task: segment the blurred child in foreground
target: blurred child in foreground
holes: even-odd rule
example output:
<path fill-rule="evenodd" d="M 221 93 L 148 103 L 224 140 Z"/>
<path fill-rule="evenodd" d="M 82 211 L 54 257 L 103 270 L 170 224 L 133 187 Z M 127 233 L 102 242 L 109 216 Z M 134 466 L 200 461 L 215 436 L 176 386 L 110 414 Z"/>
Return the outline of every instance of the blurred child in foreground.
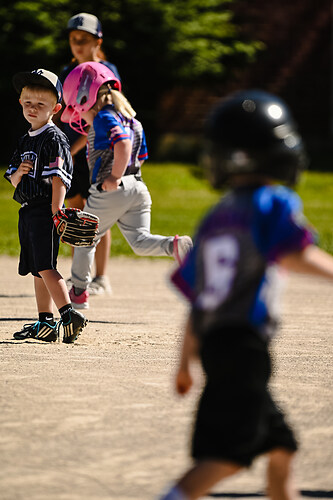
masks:
<path fill-rule="evenodd" d="M 321 276 L 333 280 L 333 258 L 315 245 L 315 237 L 302 212 L 302 202 L 295 192 L 281 184 L 294 185 L 306 163 L 303 144 L 286 103 L 277 97 L 262 91 L 245 91 L 231 95 L 219 104 L 208 119 L 206 130 L 211 183 L 216 188 L 228 186 L 227 192 L 204 219 L 197 232 L 193 247 L 178 270 L 172 275 L 172 281 L 190 302 L 190 312 L 186 326 L 175 384 L 179 395 L 187 394 L 192 385 L 191 362 L 199 358 L 206 377 L 197 412 L 192 441 L 192 454 L 194 464 L 161 499 L 166 500 L 193 500 L 206 495 L 215 484 L 249 466 L 258 455 L 266 454 L 268 459 L 267 471 L 268 495 L 274 500 L 291 500 L 298 496 L 292 481 L 292 466 L 298 445 L 295 437 L 282 412 L 273 400 L 268 388 L 271 372 L 270 341 L 276 333 L 279 320 L 278 299 L 283 269 Z"/>

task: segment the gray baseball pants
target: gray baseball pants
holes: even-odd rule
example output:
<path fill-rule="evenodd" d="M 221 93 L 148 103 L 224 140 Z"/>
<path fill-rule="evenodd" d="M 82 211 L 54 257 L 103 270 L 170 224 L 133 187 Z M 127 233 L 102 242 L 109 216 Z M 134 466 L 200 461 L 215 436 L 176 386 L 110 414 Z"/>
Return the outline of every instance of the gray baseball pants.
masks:
<path fill-rule="evenodd" d="M 101 237 L 111 227 L 116 224 L 135 253 L 141 256 L 171 256 L 173 247 L 173 236 L 168 237 L 150 234 L 151 214 L 151 197 L 147 187 L 144 182 L 139 180 L 133 175 L 129 175 L 122 178 L 122 184 L 117 191 L 101 192 L 97 191 L 97 184 L 93 184 L 89 190 L 90 194 L 83 210 L 99 217 L 99 228 L 95 244 L 90 247 L 75 247 L 72 265 L 72 282 L 76 288 L 86 289 L 91 280 L 91 270 L 93 265 L 96 247 Z"/>

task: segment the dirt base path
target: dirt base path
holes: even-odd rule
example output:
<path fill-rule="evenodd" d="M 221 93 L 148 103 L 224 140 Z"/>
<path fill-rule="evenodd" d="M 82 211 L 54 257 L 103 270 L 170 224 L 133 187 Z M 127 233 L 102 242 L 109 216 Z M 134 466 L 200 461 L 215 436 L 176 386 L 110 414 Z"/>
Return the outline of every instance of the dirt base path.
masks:
<path fill-rule="evenodd" d="M 24 325 L 37 319 L 31 277 L 22 278 L 17 275 L 17 258 L 1 257 L 0 300 L 1 401 L 0 424 L 0 500 L 154 500 L 163 488 L 189 465 L 188 446 L 192 417 L 200 387 L 200 380 L 192 394 L 183 399 L 175 396 L 172 385 L 186 305 L 168 284 L 168 277 L 173 267 L 171 260 L 116 258 L 110 260 L 109 272 L 113 290 L 112 296 L 91 297 L 91 307 L 86 313 L 90 323 L 75 345 L 41 343 L 35 340 L 13 341 L 12 334 Z M 303 495 L 315 498 L 333 498 L 333 389 L 332 335 L 333 321 L 333 287 L 326 282 L 300 277 L 291 277 L 286 291 L 282 332 L 274 343 L 276 366 L 272 390 L 287 412 L 301 443 L 295 474 Z M 263 495 L 265 458 L 259 458 L 249 471 L 216 486 L 214 491 L 224 497 Z M 62 259 L 58 268 L 66 279 L 70 271 L 70 260 Z"/>

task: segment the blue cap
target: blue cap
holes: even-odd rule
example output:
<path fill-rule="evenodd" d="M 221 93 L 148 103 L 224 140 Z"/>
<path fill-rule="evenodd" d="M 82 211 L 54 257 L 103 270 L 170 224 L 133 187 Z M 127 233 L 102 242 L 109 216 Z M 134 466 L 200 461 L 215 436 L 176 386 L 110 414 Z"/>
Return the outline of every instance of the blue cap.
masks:
<path fill-rule="evenodd" d="M 97 17 L 91 14 L 85 13 L 80 13 L 70 18 L 67 25 L 67 31 L 78 30 L 85 31 L 97 37 L 98 38 L 102 38 L 103 36 L 101 23 Z"/>
<path fill-rule="evenodd" d="M 47 70 L 43 69 L 38 69 L 31 72 L 22 72 L 15 74 L 12 81 L 16 90 L 20 95 L 23 88 L 28 85 L 37 85 L 45 87 L 53 91 L 57 98 L 58 103 L 62 101 L 62 97 L 63 93 L 62 85 L 57 75 Z"/>

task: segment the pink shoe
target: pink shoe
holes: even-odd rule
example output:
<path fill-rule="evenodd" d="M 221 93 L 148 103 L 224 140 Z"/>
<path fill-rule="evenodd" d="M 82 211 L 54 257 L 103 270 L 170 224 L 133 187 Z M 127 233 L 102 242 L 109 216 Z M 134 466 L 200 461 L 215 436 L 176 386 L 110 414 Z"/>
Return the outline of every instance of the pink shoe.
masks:
<path fill-rule="evenodd" d="M 173 256 L 174 258 L 178 263 L 180 265 L 184 259 L 186 255 L 191 249 L 193 246 L 192 240 L 189 236 L 185 236 L 179 237 L 177 234 L 174 238 L 173 243 Z"/>
<path fill-rule="evenodd" d="M 75 295 L 74 290 L 74 285 L 69 292 L 71 303 L 74 309 L 87 309 L 89 308 L 89 304 L 88 300 L 89 296 L 89 292 L 86 290 L 79 295 Z"/>

